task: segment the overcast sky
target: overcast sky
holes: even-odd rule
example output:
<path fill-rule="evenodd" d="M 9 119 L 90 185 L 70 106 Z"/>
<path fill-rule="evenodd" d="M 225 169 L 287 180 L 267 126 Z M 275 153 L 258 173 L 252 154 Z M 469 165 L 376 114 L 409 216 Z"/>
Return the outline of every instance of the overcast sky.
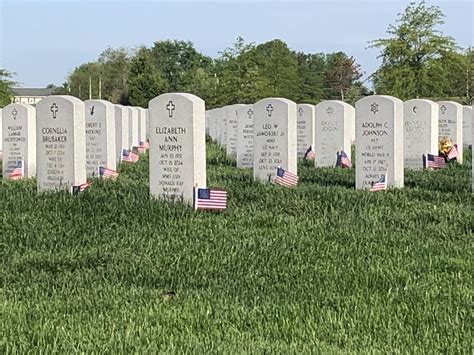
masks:
<path fill-rule="evenodd" d="M 1 28 L 0 67 L 16 73 L 15 80 L 25 87 L 43 87 L 51 83 L 59 85 L 76 66 L 96 59 L 107 46 L 132 48 L 142 45 L 150 46 L 154 41 L 169 39 L 189 40 L 193 42 L 197 50 L 212 57 L 217 57 L 219 52 L 232 45 L 237 36 L 241 36 L 248 42 L 260 43 L 277 38 L 284 40 L 291 49 L 313 53 L 343 51 L 355 57 L 367 76 L 379 66 L 378 53 L 376 49 L 366 49 L 368 41 L 386 36 L 387 27 L 407 5 L 410 1 L 354 1 L 344 0 L 328 1 L 174 1 L 67 1 L 39 1 L 1 0 L 0 12 Z M 471 0 L 427 1 L 440 6 L 446 17 L 446 23 L 441 29 L 446 35 L 450 35 L 463 47 L 473 46 L 473 5 Z"/>

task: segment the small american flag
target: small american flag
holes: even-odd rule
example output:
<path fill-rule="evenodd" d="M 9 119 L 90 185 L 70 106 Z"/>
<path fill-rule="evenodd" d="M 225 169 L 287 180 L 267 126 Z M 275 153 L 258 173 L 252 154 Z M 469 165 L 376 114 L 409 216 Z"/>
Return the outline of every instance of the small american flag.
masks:
<path fill-rule="evenodd" d="M 313 151 L 311 144 L 308 149 L 306 151 L 304 157 L 305 160 L 310 160 L 310 161 L 315 159 L 315 154 L 314 149 Z"/>
<path fill-rule="evenodd" d="M 457 158 L 458 154 L 457 144 L 454 144 L 451 148 L 447 154 L 447 157 L 448 161 L 452 160 Z"/>
<path fill-rule="evenodd" d="M 438 169 L 444 168 L 446 164 L 445 159 L 444 157 L 438 156 L 431 154 L 425 154 L 427 155 L 423 155 L 423 165 L 425 169 L 429 168 Z"/>
<path fill-rule="evenodd" d="M 225 210 L 227 205 L 227 191 L 219 189 L 199 188 L 195 188 L 194 199 L 194 206 L 195 210 L 201 209 L 210 210 Z"/>
<path fill-rule="evenodd" d="M 139 156 L 136 154 L 127 149 L 122 149 L 122 154 L 121 161 L 133 163 L 137 162 L 139 160 Z"/>
<path fill-rule="evenodd" d="M 80 185 L 72 187 L 72 193 L 75 195 L 79 193 L 84 191 L 92 185 L 92 182 L 87 182 Z"/>
<path fill-rule="evenodd" d="M 10 173 L 8 177 L 11 180 L 19 180 L 24 178 L 24 160 L 19 160 L 16 166 Z"/>
<path fill-rule="evenodd" d="M 140 141 L 138 147 L 136 147 L 138 152 L 141 154 L 145 153 L 149 148 L 149 146 L 148 142 Z"/>
<path fill-rule="evenodd" d="M 337 152 L 337 156 L 336 167 L 347 168 L 351 168 L 352 166 L 351 160 L 349 158 L 346 153 L 342 150 L 339 152 Z"/>
<path fill-rule="evenodd" d="M 274 180 L 276 184 L 278 184 L 282 186 L 292 187 L 297 186 L 299 178 L 298 176 L 288 171 L 286 171 L 282 168 L 278 166 L 275 180 Z"/>
<path fill-rule="evenodd" d="M 386 190 L 387 188 L 386 177 L 386 173 L 380 177 L 379 180 L 376 181 L 372 183 L 372 186 L 369 191 L 373 192 L 377 191 Z"/>
<path fill-rule="evenodd" d="M 114 179 L 114 178 L 118 177 L 119 174 L 115 170 L 107 168 L 103 166 L 99 166 L 98 171 L 98 175 L 103 178 L 106 179 L 110 178 Z"/>

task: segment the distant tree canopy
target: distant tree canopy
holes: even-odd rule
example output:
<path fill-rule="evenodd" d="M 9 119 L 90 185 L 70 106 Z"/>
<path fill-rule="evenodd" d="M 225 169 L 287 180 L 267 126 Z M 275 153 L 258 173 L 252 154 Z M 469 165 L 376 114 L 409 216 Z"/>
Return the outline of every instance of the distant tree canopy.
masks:
<path fill-rule="evenodd" d="M 13 74 L 4 69 L 0 68 L 0 108 L 2 108 L 11 103 L 11 99 L 13 95 L 12 90 L 12 88 L 15 83 L 15 82 L 11 80 Z"/>
<path fill-rule="evenodd" d="M 390 25 L 387 32 L 391 37 L 384 39 L 378 39 L 370 42 L 371 47 L 380 48 L 382 63 L 378 70 L 372 76 L 375 92 L 382 94 L 392 95 L 404 100 L 414 98 L 454 99 L 467 104 L 472 103 L 473 91 L 472 83 L 473 63 L 473 52 L 471 48 L 462 53 L 452 37 L 443 35 L 438 27 L 444 24 L 444 15 L 438 6 L 429 6 L 423 1 L 419 3 L 411 3 L 397 19 L 395 25 Z"/>
<path fill-rule="evenodd" d="M 200 53 L 191 42 L 174 40 L 156 41 L 149 47 L 144 46 L 132 51 L 108 48 L 100 55 L 97 61 L 80 65 L 71 73 L 62 87 L 56 88 L 56 92 L 76 96 L 83 100 L 88 99 L 90 94 L 94 98 L 100 97 L 115 103 L 145 106 L 150 99 L 165 92 L 186 92 L 194 94 L 204 99 L 208 108 L 237 103 L 253 103 L 264 97 L 284 97 L 300 103 L 316 103 L 326 99 L 337 99 L 352 103 L 371 92 L 360 82 L 363 73 L 353 57 L 343 52 L 329 53 L 305 53 L 292 51 L 284 41 L 277 39 L 261 44 L 247 43 L 239 36 L 232 47 L 225 49 L 214 59 Z M 404 100 L 419 97 L 438 99 L 451 99 L 467 104 L 472 103 L 473 93 L 474 52 L 471 48 L 462 52 L 451 37 L 445 36 L 437 28 L 443 24 L 443 12 L 436 6 L 428 6 L 423 2 L 411 3 L 388 30 L 389 38 L 371 41 L 370 46 L 381 50 L 382 64 L 370 78 L 376 93 L 396 96 Z"/>
<path fill-rule="evenodd" d="M 325 99 L 355 100 L 364 95 L 367 91 L 359 81 L 362 74 L 360 67 L 353 58 L 342 52 L 330 54 L 312 54 L 298 53 L 289 49 L 286 43 L 277 39 L 258 45 L 247 43 L 239 36 L 233 46 L 222 51 L 217 59 L 213 59 L 198 52 L 191 42 L 179 41 L 157 41 L 150 47 L 140 47 L 131 53 L 124 49 L 106 49 L 99 57 L 97 61 L 80 65 L 69 75 L 67 81 L 54 91 L 59 94 L 69 94 L 84 100 L 89 99 L 89 86 L 93 98 L 99 98 L 99 82 L 101 83 L 100 97 L 116 103 L 146 106 L 150 99 L 165 92 L 185 92 L 192 93 L 204 99 L 209 108 L 235 103 L 253 103 L 264 97 L 285 97 L 298 102 L 315 103 Z"/>

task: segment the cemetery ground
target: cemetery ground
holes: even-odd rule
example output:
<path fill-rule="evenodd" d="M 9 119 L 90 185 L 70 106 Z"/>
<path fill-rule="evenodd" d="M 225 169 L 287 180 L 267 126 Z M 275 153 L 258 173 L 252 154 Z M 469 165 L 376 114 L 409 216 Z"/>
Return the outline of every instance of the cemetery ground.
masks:
<path fill-rule="evenodd" d="M 300 186 L 292 189 L 252 182 L 252 170 L 238 170 L 222 149 L 208 141 L 208 186 L 226 188 L 229 193 L 229 207 L 224 213 L 194 212 L 186 206 L 149 200 L 147 156 L 136 164 L 121 165 L 118 181 L 94 181 L 92 187 L 78 196 L 61 193 L 37 194 L 35 181 L 3 182 L 0 190 L 1 232 L 1 322 L 0 353 L 46 352 L 151 352 L 155 351 L 234 352 L 424 352 L 469 353 L 472 349 L 473 244 L 470 151 L 465 152 L 464 166 L 451 166 L 440 171 L 405 172 L 405 188 L 373 193 L 354 189 L 354 170 L 315 168 L 306 163 L 299 167 Z M 165 291 L 175 291 L 176 297 L 162 297 Z"/>

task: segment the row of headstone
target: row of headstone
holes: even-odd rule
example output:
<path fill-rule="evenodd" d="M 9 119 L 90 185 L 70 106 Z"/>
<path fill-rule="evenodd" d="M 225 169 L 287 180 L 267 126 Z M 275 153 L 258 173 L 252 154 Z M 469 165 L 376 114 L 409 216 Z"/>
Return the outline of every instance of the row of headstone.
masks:
<path fill-rule="evenodd" d="M 358 101 L 354 112 L 348 104 L 328 101 L 315 106 L 297 104 L 287 99 L 275 98 L 263 99 L 253 105 L 236 105 L 229 109 L 205 112 L 203 100 L 191 94 L 164 94 L 149 102 L 149 123 L 141 131 L 139 118 L 135 129 L 130 129 L 135 120 L 124 107 L 97 100 L 83 102 L 76 98 L 65 96 L 51 96 L 40 101 L 35 109 L 27 105 L 12 104 L 5 108 L 3 114 L 3 145 L 16 143 L 15 149 L 7 148 L 12 157 L 25 159 L 29 170 L 37 169 L 38 191 L 53 190 L 85 184 L 89 163 L 96 167 L 100 163 L 113 165 L 116 160 L 117 139 L 128 144 L 130 139 L 138 140 L 141 132 L 150 139 L 150 194 L 154 197 L 192 202 L 193 187 L 206 187 L 205 133 L 207 120 L 209 134 L 220 140 L 220 144 L 227 147 L 235 146 L 236 158 L 240 157 L 243 166 L 252 166 L 254 179 L 264 181 L 274 180 L 278 166 L 297 175 L 298 143 L 298 129 L 303 130 L 310 126 L 310 131 L 315 133 L 314 142 L 317 153 L 327 151 L 334 159 L 336 150 L 343 148 L 350 154 L 352 135 L 351 126 L 354 121 L 357 163 L 356 168 L 356 188 L 369 188 L 382 174 L 386 174 L 388 186 L 403 187 L 404 151 L 411 138 L 433 152 L 438 135 L 437 128 L 462 147 L 462 125 L 460 130 L 460 105 L 449 102 L 433 103 L 422 100 L 411 100 L 404 103 L 396 98 L 388 96 L 369 96 Z M 306 123 L 298 125 L 298 116 L 310 121 L 314 127 Z M 239 142 L 247 147 L 239 156 Z M 418 131 L 409 139 L 408 128 Z M 232 127 L 227 134 L 221 134 L 223 127 Z M 337 144 L 331 147 L 333 139 Z M 231 147 L 228 154 L 234 154 Z"/>
<path fill-rule="evenodd" d="M 140 144 L 141 138 L 145 142 L 147 131 L 147 110 L 140 108 L 115 105 L 103 100 L 90 100 L 83 102 L 71 96 L 51 96 L 39 101 L 36 107 L 25 104 L 11 104 L 3 108 L 2 133 L 3 153 L 3 176 L 8 176 L 21 159 L 24 165 L 24 176 L 28 178 L 37 176 L 39 190 L 51 190 L 79 185 L 85 182 L 86 177 L 97 175 L 99 165 L 115 170 L 117 162 L 121 160 L 121 149 L 129 149 Z"/>
<path fill-rule="evenodd" d="M 428 153 L 438 155 L 439 142 L 441 138 L 447 138 L 458 147 L 458 162 L 462 163 L 463 146 L 471 145 L 472 115 L 472 108 L 448 101 L 435 102 L 428 100 L 417 99 L 404 102 L 394 97 L 378 95 L 363 98 L 356 103 L 356 108 L 341 101 L 324 101 L 315 106 L 306 104 L 297 105 L 289 100 L 274 98 L 261 100 L 254 105 L 233 105 L 208 111 L 207 130 L 212 138 L 226 149 L 227 154 L 236 157 L 238 168 L 254 168 L 254 178 L 271 180 L 277 166 L 296 174 L 296 160 L 303 158 L 309 147 L 313 147 L 315 153 L 315 167 L 334 167 L 337 152 L 342 149 L 351 159 L 351 144 L 355 142 L 356 158 L 356 188 L 367 188 L 383 174 L 387 175 L 388 184 L 397 187 L 403 187 L 403 173 L 405 168 L 418 169 L 423 168 L 422 155 Z"/>

